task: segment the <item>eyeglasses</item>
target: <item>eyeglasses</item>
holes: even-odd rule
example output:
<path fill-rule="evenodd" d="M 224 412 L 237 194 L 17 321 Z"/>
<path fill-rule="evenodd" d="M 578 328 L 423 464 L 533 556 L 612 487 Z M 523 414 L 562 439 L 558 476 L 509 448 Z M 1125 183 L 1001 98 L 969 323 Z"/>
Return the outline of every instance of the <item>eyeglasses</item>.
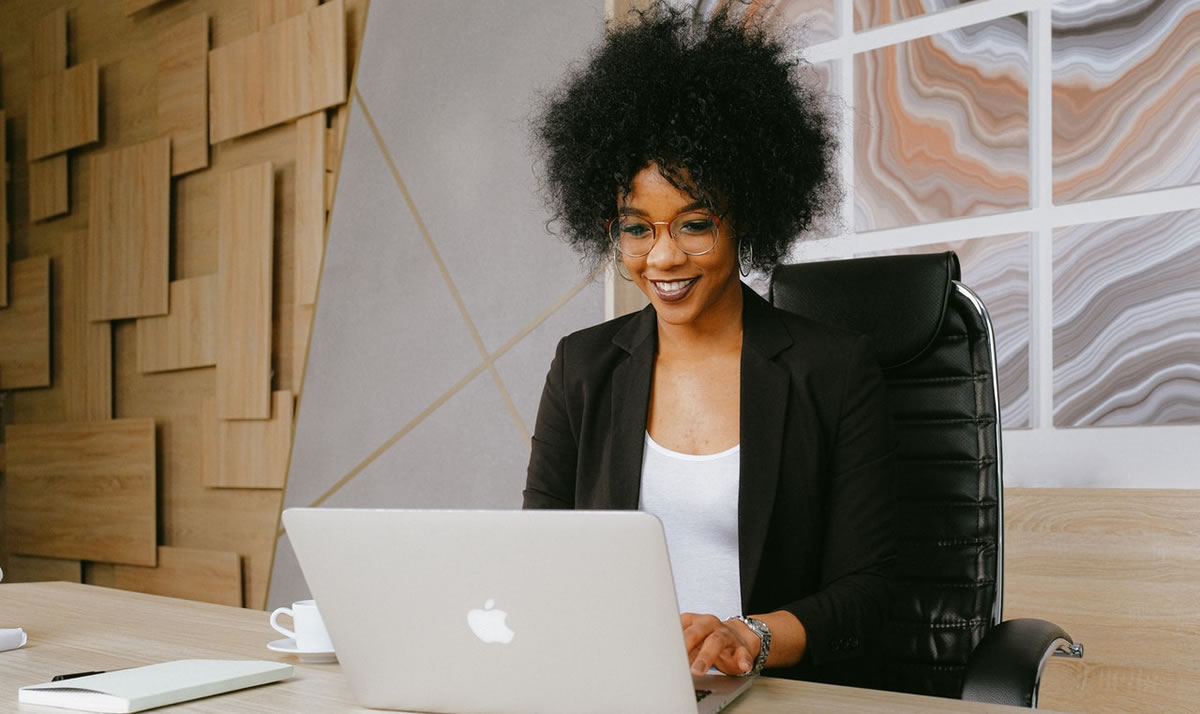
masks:
<path fill-rule="evenodd" d="M 643 257 L 652 250 L 657 238 L 656 225 L 667 225 L 669 235 L 683 253 L 694 256 L 706 254 L 715 248 L 720 230 L 721 218 L 705 211 L 690 211 L 678 215 L 670 221 L 650 221 L 642 217 L 633 215 L 619 215 L 606 222 L 606 229 L 618 252 L 629 257 Z"/>

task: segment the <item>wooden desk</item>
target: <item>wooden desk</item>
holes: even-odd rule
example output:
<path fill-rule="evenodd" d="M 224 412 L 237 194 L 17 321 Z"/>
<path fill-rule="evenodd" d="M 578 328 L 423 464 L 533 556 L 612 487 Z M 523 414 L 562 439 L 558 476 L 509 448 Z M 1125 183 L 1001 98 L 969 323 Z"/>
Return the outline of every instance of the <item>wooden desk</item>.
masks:
<path fill-rule="evenodd" d="M 183 658 L 247 658 L 286 661 L 295 665 L 294 679 L 165 708 L 177 712 L 376 712 L 356 706 L 338 664 L 300 664 L 295 658 L 266 650 L 266 643 L 279 637 L 269 626 L 268 613 L 69 583 L 0 584 L 0 627 L 23 627 L 30 640 L 24 648 L 0 653 L 0 711 L 59 713 L 67 710 L 17 705 L 18 687 L 50 680 L 53 675 L 71 672 L 115 669 Z M 761 679 L 727 711 L 733 714 L 767 714 L 802 711 L 845 712 L 1020 712 L 1014 708 L 773 679 Z"/>

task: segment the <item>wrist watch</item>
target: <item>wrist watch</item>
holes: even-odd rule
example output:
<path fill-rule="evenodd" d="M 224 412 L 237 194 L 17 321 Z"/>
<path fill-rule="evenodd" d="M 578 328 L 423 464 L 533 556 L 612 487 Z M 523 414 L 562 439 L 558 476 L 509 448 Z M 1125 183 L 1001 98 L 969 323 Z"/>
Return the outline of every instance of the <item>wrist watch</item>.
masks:
<path fill-rule="evenodd" d="M 743 623 L 760 638 L 760 649 L 751 669 L 738 676 L 747 676 L 760 674 L 767 660 L 771 642 L 771 633 L 767 625 L 763 621 L 753 617 L 739 616 L 729 618 Z"/>

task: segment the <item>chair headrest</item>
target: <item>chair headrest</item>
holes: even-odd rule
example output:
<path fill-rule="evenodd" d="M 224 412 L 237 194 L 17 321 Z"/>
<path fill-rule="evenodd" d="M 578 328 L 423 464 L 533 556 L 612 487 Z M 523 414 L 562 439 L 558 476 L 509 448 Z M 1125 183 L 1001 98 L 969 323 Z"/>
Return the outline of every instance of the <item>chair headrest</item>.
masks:
<path fill-rule="evenodd" d="M 771 275 L 770 300 L 774 305 L 817 321 L 858 331 L 872 338 L 880 363 L 885 369 L 899 366 L 919 357 L 932 343 L 940 330 L 954 282 L 960 278 L 959 262 L 954 252 L 893 255 L 777 266 Z"/>

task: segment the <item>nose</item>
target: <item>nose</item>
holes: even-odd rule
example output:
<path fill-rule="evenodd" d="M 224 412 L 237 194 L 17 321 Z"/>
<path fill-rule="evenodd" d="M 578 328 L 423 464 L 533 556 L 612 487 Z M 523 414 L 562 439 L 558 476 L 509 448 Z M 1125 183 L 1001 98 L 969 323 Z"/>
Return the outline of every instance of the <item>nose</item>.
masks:
<path fill-rule="evenodd" d="M 665 222 L 655 222 L 653 226 L 655 231 L 655 241 L 650 251 L 645 257 L 648 266 L 658 268 L 665 268 L 685 262 L 688 254 L 683 253 L 677 246 L 675 240 L 669 235 L 669 224 Z"/>

